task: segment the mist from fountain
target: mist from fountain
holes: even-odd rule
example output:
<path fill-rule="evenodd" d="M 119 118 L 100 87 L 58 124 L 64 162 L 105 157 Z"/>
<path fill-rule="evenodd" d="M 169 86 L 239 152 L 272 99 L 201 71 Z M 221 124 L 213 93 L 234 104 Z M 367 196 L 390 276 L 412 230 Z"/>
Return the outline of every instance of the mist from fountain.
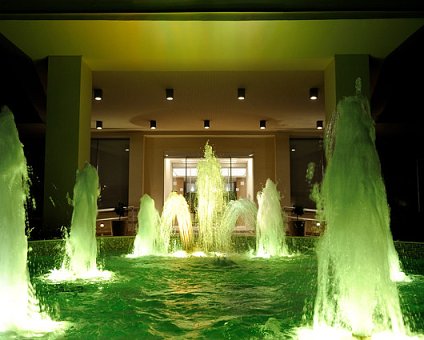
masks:
<path fill-rule="evenodd" d="M 197 215 L 198 223 L 198 242 L 201 249 L 205 251 L 215 251 L 219 250 L 223 241 L 220 235 L 220 223 L 226 204 L 224 196 L 225 189 L 224 180 L 221 174 L 221 167 L 219 162 L 215 156 L 211 146 L 207 143 L 204 149 L 204 158 L 198 162 L 197 169 L 197 179 L 196 183 L 198 199 Z"/>
<path fill-rule="evenodd" d="M 256 230 L 256 256 L 260 257 L 283 256 L 289 255 L 285 237 L 285 215 L 280 202 L 281 198 L 276 185 L 272 180 L 267 179 L 265 186 L 257 195 L 258 207 Z"/>
<path fill-rule="evenodd" d="M 322 217 L 325 221 L 326 229 L 317 246 L 318 264 L 318 288 L 314 311 L 313 330 L 319 334 L 329 329 L 342 330 L 356 338 L 364 339 L 373 337 L 384 332 L 401 336 L 408 332 L 403 320 L 396 284 L 391 280 L 392 260 L 397 258 L 390 229 L 389 210 L 377 152 L 375 146 L 375 131 L 367 100 L 360 92 L 360 80 L 356 82 L 357 95 L 342 99 L 337 106 L 337 111 L 325 137 L 327 165 L 321 188 L 315 191 L 319 196 L 318 207 L 323 207 Z"/>
<path fill-rule="evenodd" d="M 0 113 L 0 232 L 2 243 L 0 249 L 0 332 L 15 332 L 26 331 L 30 334 L 40 332 L 49 332 L 60 327 L 60 323 L 52 321 L 37 300 L 35 291 L 30 282 L 27 265 L 27 258 L 28 244 L 25 232 L 26 222 L 26 202 L 29 192 L 27 164 L 15 124 L 13 115 L 7 107 L 2 107 Z M 10 335 L 11 339 L 17 336 Z"/>

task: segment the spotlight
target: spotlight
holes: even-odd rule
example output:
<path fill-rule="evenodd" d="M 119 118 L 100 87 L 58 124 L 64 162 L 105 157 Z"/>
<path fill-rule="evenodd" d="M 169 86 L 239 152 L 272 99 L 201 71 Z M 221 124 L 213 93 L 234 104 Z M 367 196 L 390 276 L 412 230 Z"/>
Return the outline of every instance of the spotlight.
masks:
<path fill-rule="evenodd" d="M 312 100 L 317 100 L 318 98 L 318 88 L 310 88 L 309 93 L 309 99 Z"/>
<path fill-rule="evenodd" d="M 245 98 L 245 88 L 238 88 L 238 93 L 237 91 L 238 95 L 237 96 L 238 100 L 244 100 Z"/>
<path fill-rule="evenodd" d="M 318 120 L 316 123 L 316 129 L 321 130 L 323 129 L 323 122 L 322 120 Z"/>
<path fill-rule="evenodd" d="M 266 130 L 266 120 L 260 120 L 260 129 L 264 130 L 265 128 Z"/>
<path fill-rule="evenodd" d="M 155 130 L 156 128 L 156 120 L 150 120 L 150 128 L 151 130 Z"/>
<path fill-rule="evenodd" d="M 102 121 L 97 120 L 96 123 L 96 129 L 99 130 L 103 129 L 103 125 Z"/>
<path fill-rule="evenodd" d="M 210 120 L 204 120 L 204 127 L 205 129 L 209 129 L 210 127 Z"/>
<path fill-rule="evenodd" d="M 93 96 L 94 100 L 99 101 L 100 101 L 104 98 L 103 97 L 102 89 L 93 89 Z"/>
<path fill-rule="evenodd" d="M 171 101 L 174 99 L 174 92 L 173 88 L 167 88 L 166 91 L 166 100 Z"/>

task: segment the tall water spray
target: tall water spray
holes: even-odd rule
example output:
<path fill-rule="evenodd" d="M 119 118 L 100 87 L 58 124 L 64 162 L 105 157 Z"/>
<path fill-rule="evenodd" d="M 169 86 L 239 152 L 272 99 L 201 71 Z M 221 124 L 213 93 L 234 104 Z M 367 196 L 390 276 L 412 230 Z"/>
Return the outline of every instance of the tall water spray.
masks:
<path fill-rule="evenodd" d="M 28 249 L 27 238 L 25 234 L 26 217 L 25 204 L 28 193 L 28 177 L 26 161 L 15 124 L 13 114 L 4 106 L 0 112 L 0 233 L 1 237 L 0 256 L 0 332 L 27 330 L 39 331 L 43 330 L 51 330 L 54 326 L 50 318 L 41 310 L 30 281 L 27 266 L 27 253 Z"/>
<path fill-rule="evenodd" d="M 96 169 L 87 162 L 83 169 L 77 171 L 73 195 L 73 210 L 70 233 L 66 240 L 66 252 L 62 268 L 66 270 L 77 278 L 90 276 L 97 272 L 97 266 L 96 262 L 97 252 L 96 231 L 97 201 L 99 194 L 99 179 Z"/>
<path fill-rule="evenodd" d="M 258 208 L 256 228 L 256 256 L 262 257 L 279 256 L 284 256 L 288 255 L 288 251 L 285 236 L 285 221 L 284 212 L 281 207 L 280 198 L 280 194 L 277 189 L 276 185 L 272 180 L 267 179 L 265 186 L 262 191 L 257 193 Z"/>
<path fill-rule="evenodd" d="M 405 328 L 401 312 L 397 287 L 391 279 L 391 259 L 397 258 L 389 226 L 389 210 L 377 152 L 375 146 L 375 131 L 367 99 L 360 94 L 360 80 L 356 82 L 357 95 L 343 99 L 337 106 L 337 111 L 330 134 L 325 139 L 326 145 L 327 167 L 320 191 L 320 199 L 319 206 L 323 207 L 323 218 L 326 224 L 326 229 L 317 246 L 318 264 L 318 288 L 314 313 L 314 329 L 318 330 L 330 327 L 334 329 L 343 329 L 357 338 L 371 337 L 374 333 L 387 332 L 398 334 L 405 334 Z"/>
<path fill-rule="evenodd" d="M 196 184 L 198 197 L 198 204 L 197 211 L 199 238 L 199 246 L 205 251 L 213 251 L 217 250 L 220 242 L 219 228 L 221 219 L 225 206 L 224 191 L 225 189 L 224 180 L 221 174 L 221 167 L 219 162 L 215 156 L 211 146 L 207 143 L 204 149 L 204 158 L 198 162 L 197 169 L 198 171 Z"/>
<path fill-rule="evenodd" d="M 160 234 L 160 217 L 159 213 L 155 207 L 155 202 L 148 194 L 144 194 L 140 200 L 140 205 L 138 215 L 138 227 L 137 234 L 134 241 L 134 248 L 131 256 L 137 257 L 141 256 L 157 254 L 164 251 L 165 246 Z"/>

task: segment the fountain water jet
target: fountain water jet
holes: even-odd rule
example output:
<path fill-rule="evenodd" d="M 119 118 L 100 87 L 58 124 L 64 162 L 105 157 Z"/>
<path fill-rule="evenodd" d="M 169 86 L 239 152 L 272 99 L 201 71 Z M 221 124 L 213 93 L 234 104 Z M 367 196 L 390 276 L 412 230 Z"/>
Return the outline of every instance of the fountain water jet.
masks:
<path fill-rule="evenodd" d="M 320 200 L 318 205 L 323 207 L 322 217 L 326 222 L 326 229 L 317 246 L 318 264 L 318 288 L 314 312 L 314 330 L 319 331 L 326 328 L 343 329 L 357 338 L 366 338 L 380 332 L 390 332 L 402 336 L 407 332 L 402 316 L 397 288 L 391 277 L 391 259 L 397 258 L 389 226 L 389 210 L 377 152 L 375 148 L 375 131 L 367 99 L 360 94 L 360 79 L 356 84 L 357 94 L 342 100 L 338 105 L 331 134 L 326 136 L 327 169 L 319 192 Z"/>
<path fill-rule="evenodd" d="M 27 266 L 27 257 L 28 245 L 25 233 L 25 223 L 26 219 L 25 204 L 28 194 L 28 175 L 26 161 L 16 128 L 13 115 L 7 107 L 2 107 L 0 113 L 0 233 L 2 240 L 0 251 L 0 332 L 17 331 L 49 332 L 59 327 L 59 323 L 53 322 L 47 314 L 43 312 L 35 296 L 34 290 L 30 282 Z"/>
<path fill-rule="evenodd" d="M 165 245 L 169 245 L 170 236 L 173 231 L 174 220 L 176 219 L 178 227 L 182 248 L 186 251 L 192 250 L 193 244 L 193 237 L 191 217 L 187 202 L 183 196 L 175 192 L 171 192 L 165 202 L 163 208 L 161 219 L 161 232 Z M 166 246 L 166 254 L 168 251 L 168 246 Z"/>
<path fill-rule="evenodd" d="M 99 270 L 96 262 L 97 254 L 96 228 L 97 206 L 97 201 L 99 194 L 99 179 L 96 169 L 87 162 L 82 170 L 77 170 L 76 177 L 76 182 L 74 186 L 73 199 L 73 211 L 69 235 L 65 234 L 65 253 L 61 269 L 52 271 L 48 276 L 49 279 L 54 281 L 97 278 L 102 278 L 107 279 L 111 276 L 110 272 Z"/>
<path fill-rule="evenodd" d="M 144 194 L 140 201 L 140 207 L 138 217 L 138 231 L 134 243 L 134 248 L 133 253 L 128 257 L 136 257 L 148 255 L 168 255 L 170 250 L 170 244 L 171 236 L 174 231 L 174 221 L 176 220 L 178 227 L 182 248 L 186 251 L 191 250 L 193 245 L 193 237 L 191 217 L 188 205 L 184 197 L 172 191 L 164 203 L 163 209 L 161 217 L 155 207 L 155 202 L 148 194 Z"/>
<path fill-rule="evenodd" d="M 130 257 L 136 257 L 160 253 L 164 247 L 160 232 L 160 216 L 155 206 L 155 202 L 148 194 L 144 194 L 140 200 L 140 206 L 138 214 L 138 230 L 134 242 L 134 248 Z"/>
<path fill-rule="evenodd" d="M 223 178 L 221 174 L 221 167 L 219 162 L 215 156 L 211 146 L 207 143 L 204 149 L 204 159 L 200 160 L 197 166 L 198 173 L 196 182 L 198 197 L 197 215 L 198 219 L 199 245 L 204 251 L 214 251 L 219 249 L 219 245 L 222 241 L 219 228 L 221 219 L 225 206 L 225 201 L 224 197 L 225 187 Z"/>
<path fill-rule="evenodd" d="M 248 227 L 255 227 L 256 223 L 257 209 L 256 205 L 251 201 L 247 199 L 239 199 L 230 201 L 226 207 L 224 213 L 222 217 L 220 229 L 217 246 L 219 250 L 226 252 L 230 250 L 231 246 L 231 236 L 235 228 L 237 222 L 239 218 L 243 218 L 244 224 Z"/>
<path fill-rule="evenodd" d="M 262 191 L 257 193 L 258 207 L 256 230 L 256 256 L 260 257 L 281 256 L 285 256 L 289 255 L 285 239 L 285 230 L 284 213 L 281 207 L 280 200 L 280 194 L 277 189 L 276 185 L 272 180 L 267 179 L 266 184 Z"/>

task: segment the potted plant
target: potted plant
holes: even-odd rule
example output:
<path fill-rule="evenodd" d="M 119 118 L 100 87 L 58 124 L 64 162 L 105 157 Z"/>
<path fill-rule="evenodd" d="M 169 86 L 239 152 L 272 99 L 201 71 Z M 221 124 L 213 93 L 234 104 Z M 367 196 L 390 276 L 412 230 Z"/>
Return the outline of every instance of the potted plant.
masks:
<path fill-rule="evenodd" d="M 293 225 L 294 235 L 297 236 L 304 236 L 305 228 L 305 221 L 303 220 L 299 220 L 299 216 L 301 216 L 304 214 L 304 210 L 303 206 L 298 205 L 294 205 L 292 212 L 293 213 L 296 215 L 296 219 L 297 220 L 293 221 Z"/>
<path fill-rule="evenodd" d="M 115 236 L 121 236 L 125 235 L 125 222 L 122 218 L 125 214 L 126 209 L 124 204 L 120 201 L 117 206 L 116 206 L 114 210 L 116 214 L 117 214 L 119 219 L 117 220 L 113 220 L 112 223 L 112 235 Z"/>

